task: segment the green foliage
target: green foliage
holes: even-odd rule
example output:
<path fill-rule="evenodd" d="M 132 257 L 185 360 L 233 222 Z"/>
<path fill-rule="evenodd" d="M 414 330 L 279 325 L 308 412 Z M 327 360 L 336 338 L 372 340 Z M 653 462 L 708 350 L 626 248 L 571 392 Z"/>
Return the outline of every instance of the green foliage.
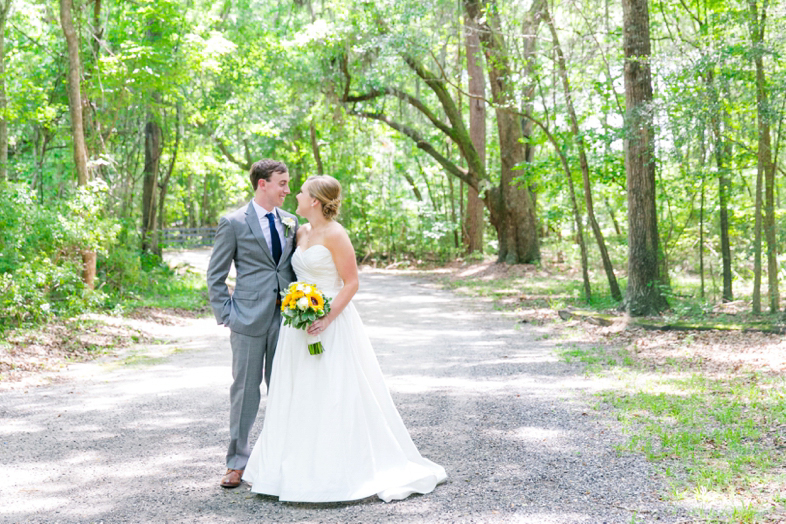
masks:
<path fill-rule="evenodd" d="M 104 184 L 94 183 L 76 191 L 72 197 L 44 204 L 27 187 L 20 185 L 0 185 L 0 197 L 6 205 L 0 206 L 0 333 L 12 327 L 43 323 L 55 316 L 67 317 L 91 310 L 127 308 L 149 305 L 196 310 L 204 308 L 206 303 L 204 278 L 192 275 L 178 276 L 156 256 L 139 254 L 139 240 L 116 220 L 107 217 L 105 211 L 107 192 Z M 86 289 L 82 280 L 82 254 L 85 250 L 97 252 L 97 281 L 95 290 Z"/>
<path fill-rule="evenodd" d="M 75 14 L 81 45 L 87 138 L 93 175 L 109 186 L 103 212 L 121 224 L 125 236 L 114 251 L 106 251 L 111 242 L 83 237 L 102 231 L 71 220 L 22 234 L 19 248 L 8 248 L 0 270 L 7 274 L 19 253 L 36 254 L 34 245 L 98 245 L 101 293 L 124 293 L 146 280 L 133 247 L 140 222 L 145 123 L 155 122 L 161 127 L 163 150 L 157 188 L 167 187 L 159 225 L 193 227 L 215 225 L 220 215 L 249 199 L 247 164 L 264 156 L 284 160 L 290 168 L 293 192 L 318 169 L 314 150 L 318 148 L 323 171 L 340 179 L 345 191 L 341 220 L 350 233 L 360 258 L 387 264 L 421 260 L 440 264 L 462 255 L 462 209 L 466 209 L 466 189 L 411 140 L 383 124 L 348 114 L 360 110 L 387 116 L 408 127 L 455 165 L 464 166 L 460 149 L 436 127 L 446 116 L 436 96 L 401 57 L 407 52 L 419 58 L 447 87 L 467 121 L 466 62 L 462 4 L 443 0 L 198 3 L 173 0 L 99 3 L 98 28 L 92 10 L 78 4 Z M 783 133 L 778 131 L 786 82 L 783 66 L 784 38 L 783 0 L 770 1 L 764 43 L 751 45 L 749 3 L 658 0 L 651 6 L 654 100 L 651 108 L 657 127 L 659 240 L 673 277 L 698 273 L 699 237 L 703 233 L 704 274 L 707 278 L 706 305 L 719 299 L 719 172 L 728 172 L 731 181 L 729 234 L 732 247 L 735 298 L 745 298 L 752 270 L 757 134 L 754 56 L 764 55 L 774 151 L 782 150 Z M 565 55 L 581 135 L 587 152 L 596 217 L 605 236 L 618 279 L 624 276 L 627 259 L 622 28 L 620 4 L 584 0 L 549 4 Z M 73 200 L 75 183 L 65 82 L 65 44 L 48 4 L 15 0 L 5 39 L 9 137 L 9 179 L 29 186 L 38 200 L 59 210 Z M 565 115 L 566 101 L 545 26 L 539 26 L 534 63 L 526 63 L 519 31 L 531 5 L 504 1 L 495 3 L 511 62 L 517 110 L 523 109 L 518 95 L 535 88 L 534 116 L 549 128 L 572 170 L 580 214 L 587 219 L 576 142 Z M 536 129 L 527 144 L 533 148 L 532 160 L 517 167 L 517 182 L 528 185 L 537 204 L 537 224 L 545 247 L 559 244 L 572 269 L 580 265 L 575 253 L 575 220 L 560 159 L 545 134 Z M 501 151 L 494 109 L 488 105 L 485 189 L 499 184 Z M 432 112 L 428 117 L 407 100 L 389 94 L 351 104 L 341 103 L 347 86 L 352 97 L 385 87 L 398 89 Z M 484 252 L 493 255 L 500 245 L 487 219 Z M 600 268 L 595 241 L 585 225 L 591 270 Z M 783 252 L 785 221 L 782 212 L 777 217 L 779 252 Z M 715 153 L 727 144 L 731 150 L 721 169 Z M 786 188 L 777 176 L 776 196 Z M 63 210 L 63 216 L 83 216 L 75 210 Z M 55 260 L 45 249 L 39 259 Z M 294 197 L 284 207 L 294 211 Z"/>
<path fill-rule="evenodd" d="M 0 186 L 0 195 L 5 205 L 0 208 L 0 330 L 24 323 L 39 322 L 53 315 L 72 315 L 90 306 L 94 298 L 84 290 L 81 278 L 82 252 L 90 250 L 104 257 L 115 240 L 119 226 L 104 216 L 102 210 L 107 189 L 100 182 L 80 189 L 70 198 L 43 205 L 28 188 L 17 185 Z"/>
<path fill-rule="evenodd" d="M 627 394 L 611 391 L 602 394 L 602 398 L 619 410 L 619 416 L 633 435 L 622 449 L 643 452 L 653 461 L 677 461 L 687 472 L 687 483 L 682 487 L 705 497 L 712 493 L 718 494 L 732 492 L 745 487 L 766 485 L 771 480 L 773 469 L 778 464 L 776 448 L 780 443 L 776 428 L 785 421 L 784 384 L 780 378 L 767 378 L 754 374 L 726 379 L 710 378 L 700 375 L 674 379 L 665 377 L 633 393 Z M 753 511 L 753 507 L 734 510 L 736 516 Z M 671 392 L 653 393 L 657 389 L 667 389 Z"/>
<path fill-rule="evenodd" d="M 108 295 L 103 305 L 107 309 L 117 313 L 129 312 L 141 308 L 155 308 L 170 309 L 200 313 L 208 310 L 208 296 L 204 275 L 191 271 L 180 273 L 174 271 L 156 256 L 141 255 L 137 252 L 128 252 L 117 257 L 116 261 L 124 259 L 132 265 L 137 264 L 132 275 L 128 275 L 124 282 L 124 287 Z"/>
<path fill-rule="evenodd" d="M 683 363 L 671 358 L 659 364 L 640 360 L 627 351 L 573 345 L 558 352 L 566 362 L 582 362 L 588 375 L 613 375 L 614 383 L 622 385 L 597 394 L 602 404 L 613 407 L 627 437 L 617 451 L 641 453 L 656 464 L 672 485 L 670 494 L 676 499 L 694 498 L 699 501 L 726 502 L 727 511 L 712 510 L 716 521 L 754 522 L 757 514 L 770 509 L 768 499 L 782 505 L 781 495 L 770 487 L 782 481 L 778 466 L 783 439 L 779 428 L 786 420 L 786 382 L 780 377 L 748 372 L 725 376 L 683 372 Z"/>

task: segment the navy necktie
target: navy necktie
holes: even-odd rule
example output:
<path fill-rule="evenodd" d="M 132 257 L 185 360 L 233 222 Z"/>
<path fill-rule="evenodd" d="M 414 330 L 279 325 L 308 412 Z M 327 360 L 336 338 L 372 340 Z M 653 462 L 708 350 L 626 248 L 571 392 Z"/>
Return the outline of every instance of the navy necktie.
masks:
<path fill-rule="evenodd" d="M 269 222 L 273 258 L 275 263 L 278 264 L 282 253 L 282 249 L 280 239 L 275 223 L 274 215 L 271 211 L 271 213 L 265 214 Z"/>

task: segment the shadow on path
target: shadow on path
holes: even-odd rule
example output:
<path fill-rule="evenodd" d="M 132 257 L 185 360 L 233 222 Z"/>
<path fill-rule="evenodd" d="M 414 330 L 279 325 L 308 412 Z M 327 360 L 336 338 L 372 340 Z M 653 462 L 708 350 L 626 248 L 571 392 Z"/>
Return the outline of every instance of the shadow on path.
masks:
<path fill-rule="evenodd" d="M 105 366 L 91 375 L 63 384 L 0 393 L 0 520 L 10 522 L 307 522 L 587 522 L 676 521 L 678 510 L 660 501 L 650 465 L 641 456 L 617 454 L 612 447 L 623 440 L 606 414 L 591 410 L 581 393 L 593 387 L 578 368 L 559 361 L 537 327 L 517 327 L 482 304 L 422 285 L 417 279 L 365 272 L 355 301 L 368 330 L 396 404 L 422 454 L 447 468 L 449 480 L 430 494 L 388 504 L 373 498 L 353 503 L 324 505 L 280 503 L 275 498 L 251 495 L 246 484 L 233 491 L 218 487 L 228 435 L 228 390 L 231 378 L 228 332 L 209 319 L 196 319 L 173 334 L 176 351 L 165 359 L 138 366 Z M 264 411 L 264 398 L 256 433 Z"/>

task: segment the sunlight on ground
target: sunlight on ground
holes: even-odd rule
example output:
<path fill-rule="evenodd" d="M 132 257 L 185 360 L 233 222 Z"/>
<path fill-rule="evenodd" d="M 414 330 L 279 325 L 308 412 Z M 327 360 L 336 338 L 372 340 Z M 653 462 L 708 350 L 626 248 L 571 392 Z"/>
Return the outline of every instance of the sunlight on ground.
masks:
<path fill-rule="evenodd" d="M 566 436 L 565 432 L 561 430 L 552 430 L 539 427 L 520 427 L 515 430 L 515 436 L 521 440 L 530 442 L 550 440 L 553 442 Z"/>
<path fill-rule="evenodd" d="M 44 427 L 38 424 L 24 420 L 3 420 L 2 424 L 0 427 L 0 436 L 5 437 L 17 434 L 24 434 L 30 432 L 39 432 L 44 430 Z"/>

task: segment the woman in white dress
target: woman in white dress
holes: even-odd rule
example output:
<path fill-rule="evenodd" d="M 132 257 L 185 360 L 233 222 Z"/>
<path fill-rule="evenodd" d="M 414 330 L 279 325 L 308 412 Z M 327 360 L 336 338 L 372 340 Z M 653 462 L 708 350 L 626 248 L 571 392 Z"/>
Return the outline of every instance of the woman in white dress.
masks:
<path fill-rule="evenodd" d="M 275 355 L 263 429 L 250 457 L 242 479 L 252 483 L 252 492 L 278 496 L 281 501 L 315 502 L 351 501 L 375 495 L 387 502 L 402 499 L 414 493 L 428 493 L 446 479 L 445 469 L 422 457 L 415 446 L 391 398 L 375 355 L 360 318 L 351 300 L 358 289 L 358 274 L 354 250 L 346 231 L 334 219 L 340 206 L 341 187 L 337 180 L 329 176 L 313 176 L 306 181 L 297 196 L 297 214 L 309 221 L 298 230 L 297 247 L 291 261 L 298 279 L 313 284 L 332 299 L 330 313 L 310 326 L 307 333 L 319 336 L 325 350 L 321 355 L 311 355 L 307 348 L 306 332 L 282 325 Z"/>

